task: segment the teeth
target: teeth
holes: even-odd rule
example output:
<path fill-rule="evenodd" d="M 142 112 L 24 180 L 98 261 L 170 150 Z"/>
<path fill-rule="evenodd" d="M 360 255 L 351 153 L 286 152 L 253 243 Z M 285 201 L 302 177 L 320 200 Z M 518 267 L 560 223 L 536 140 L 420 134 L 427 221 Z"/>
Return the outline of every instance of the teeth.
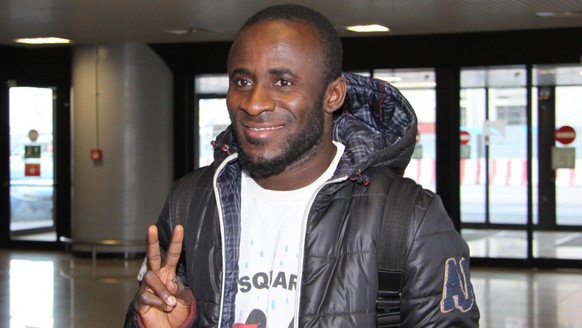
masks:
<path fill-rule="evenodd" d="M 277 129 L 277 127 L 266 127 L 264 128 L 251 128 L 251 130 L 258 131 L 273 130 Z"/>

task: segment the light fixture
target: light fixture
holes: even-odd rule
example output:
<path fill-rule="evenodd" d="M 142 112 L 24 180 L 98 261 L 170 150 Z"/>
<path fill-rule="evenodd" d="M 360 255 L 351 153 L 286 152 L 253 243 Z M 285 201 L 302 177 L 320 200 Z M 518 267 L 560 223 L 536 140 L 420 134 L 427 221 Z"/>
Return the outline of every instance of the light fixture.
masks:
<path fill-rule="evenodd" d="M 168 34 L 177 35 L 184 35 L 189 34 L 189 30 L 187 29 L 171 29 L 163 31 Z"/>
<path fill-rule="evenodd" d="M 164 30 L 164 33 L 180 36 L 185 35 L 189 35 L 197 33 L 213 33 L 213 31 L 207 29 L 194 27 L 193 27 L 188 28 L 170 29 Z"/>
<path fill-rule="evenodd" d="M 576 17 L 580 17 L 582 16 L 582 12 L 578 11 L 576 12 L 536 12 L 535 15 L 539 17 L 546 18 L 559 18 Z"/>
<path fill-rule="evenodd" d="M 27 44 L 36 44 L 34 45 L 43 44 L 67 44 L 71 43 L 71 40 L 62 38 L 54 37 L 41 37 L 37 38 L 23 38 L 15 39 L 14 41 L 18 43 Z"/>
<path fill-rule="evenodd" d="M 357 25 L 347 26 L 346 29 L 353 32 L 364 33 L 386 32 L 390 31 L 391 30 L 387 27 L 377 24 L 371 24 L 369 25 Z"/>
<path fill-rule="evenodd" d="M 536 12 L 535 15 L 539 17 L 547 18 L 551 17 L 555 17 L 555 13 L 551 12 Z"/>

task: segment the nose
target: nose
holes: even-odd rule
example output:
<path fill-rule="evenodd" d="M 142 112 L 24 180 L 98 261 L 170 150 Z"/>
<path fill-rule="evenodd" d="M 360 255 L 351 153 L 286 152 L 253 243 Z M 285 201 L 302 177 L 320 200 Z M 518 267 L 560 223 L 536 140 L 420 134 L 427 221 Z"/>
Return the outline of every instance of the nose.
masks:
<path fill-rule="evenodd" d="M 259 115 L 263 112 L 268 111 L 273 111 L 275 108 L 275 102 L 267 88 L 259 85 L 257 85 L 245 94 L 244 98 L 240 105 L 241 110 L 245 111 L 250 115 Z"/>

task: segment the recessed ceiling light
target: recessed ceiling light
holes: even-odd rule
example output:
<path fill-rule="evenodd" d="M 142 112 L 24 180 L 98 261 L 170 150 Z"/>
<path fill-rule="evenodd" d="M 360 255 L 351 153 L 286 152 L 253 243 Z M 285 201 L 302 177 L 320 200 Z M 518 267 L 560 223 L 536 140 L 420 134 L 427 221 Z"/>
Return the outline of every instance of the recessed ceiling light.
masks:
<path fill-rule="evenodd" d="M 582 12 L 538 12 L 534 15 L 544 18 L 559 18 L 576 17 L 580 17 L 582 16 Z"/>
<path fill-rule="evenodd" d="M 189 29 L 172 29 L 168 30 L 163 31 L 168 34 L 177 35 L 184 35 L 189 34 Z"/>
<path fill-rule="evenodd" d="M 28 44 L 67 44 L 71 43 L 71 40 L 62 38 L 54 37 L 40 37 L 38 38 L 23 38 L 15 39 L 15 42 L 19 43 Z"/>
<path fill-rule="evenodd" d="M 361 33 L 366 33 L 383 32 L 387 32 L 391 30 L 387 27 L 381 25 L 375 24 L 371 24 L 369 25 L 359 25 L 347 26 L 346 29 L 350 31 Z"/>
<path fill-rule="evenodd" d="M 175 35 L 190 35 L 195 33 L 199 33 L 203 32 L 208 33 L 212 33 L 212 31 L 203 28 L 189 27 L 191 28 L 177 29 L 169 29 L 164 31 L 165 33 Z"/>

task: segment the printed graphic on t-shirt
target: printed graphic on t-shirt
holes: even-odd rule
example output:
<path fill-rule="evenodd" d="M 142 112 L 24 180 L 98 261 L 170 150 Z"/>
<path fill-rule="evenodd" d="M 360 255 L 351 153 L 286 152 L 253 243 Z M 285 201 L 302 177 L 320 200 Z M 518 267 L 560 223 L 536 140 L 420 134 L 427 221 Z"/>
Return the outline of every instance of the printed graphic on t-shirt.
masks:
<path fill-rule="evenodd" d="M 246 233 L 241 232 L 241 260 L 239 264 L 238 292 L 236 298 L 236 322 L 247 325 L 255 323 L 259 327 L 287 327 L 293 321 L 295 298 L 295 294 L 297 287 L 297 267 L 298 249 L 297 242 L 289 245 L 289 236 L 293 239 L 297 238 L 298 233 L 292 226 L 282 230 L 286 232 L 276 235 L 265 232 L 269 230 L 262 232 L 262 238 L 255 239 L 254 237 L 261 237 L 260 234 L 250 238 Z M 270 325 L 267 324 L 266 318 L 269 318 Z M 252 325 L 239 327 L 254 327 Z"/>
<path fill-rule="evenodd" d="M 294 274 L 288 274 L 284 272 L 278 272 L 274 274 L 272 270 L 268 273 L 264 272 L 259 272 L 251 277 L 247 276 L 243 276 L 239 278 L 238 282 L 239 286 L 239 292 L 244 293 L 250 292 L 253 288 L 258 289 L 270 289 L 282 288 L 291 291 L 296 288 L 296 284 L 297 276 Z"/>

